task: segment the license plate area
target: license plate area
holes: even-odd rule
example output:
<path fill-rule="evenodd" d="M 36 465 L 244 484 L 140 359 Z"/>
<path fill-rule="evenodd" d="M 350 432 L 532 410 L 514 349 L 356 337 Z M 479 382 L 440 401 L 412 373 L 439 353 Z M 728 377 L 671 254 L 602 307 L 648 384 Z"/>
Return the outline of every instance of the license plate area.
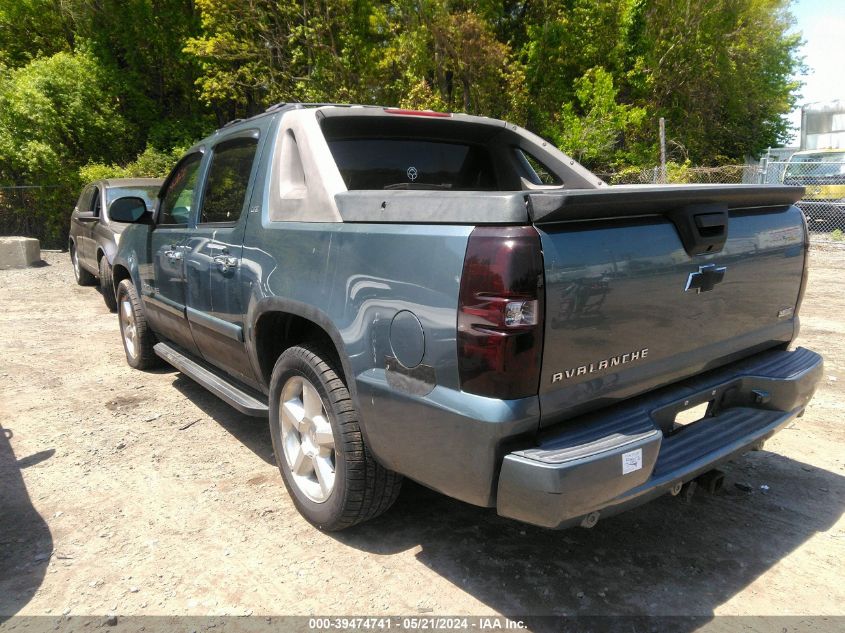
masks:
<path fill-rule="evenodd" d="M 684 427 L 691 425 L 705 418 L 710 411 L 713 401 L 707 401 L 702 403 L 679 410 L 675 415 L 673 422 L 673 431 L 677 431 Z"/>
<path fill-rule="evenodd" d="M 673 435 L 699 422 L 717 414 L 718 405 L 722 394 L 722 389 L 706 391 L 662 407 L 652 412 L 652 417 L 666 437 Z"/>

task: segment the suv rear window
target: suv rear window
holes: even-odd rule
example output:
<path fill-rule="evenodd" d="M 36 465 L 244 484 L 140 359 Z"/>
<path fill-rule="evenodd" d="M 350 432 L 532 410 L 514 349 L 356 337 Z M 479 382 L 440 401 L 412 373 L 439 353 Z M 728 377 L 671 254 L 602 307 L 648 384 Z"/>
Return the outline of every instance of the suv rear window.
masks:
<path fill-rule="evenodd" d="M 498 190 L 498 184 L 488 149 L 473 144 L 436 141 L 408 138 L 355 138 L 328 141 L 329 147 L 346 185 L 349 190 L 418 189 L 467 190 Z"/>
<path fill-rule="evenodd" d="M 141 197 L 146 203 L 148 208 L 152 208 L 160 187 L 156 185 L 154 186 L 112 187 L 106 190 L 107 204 L 109 205 L 115 200 L 122 197 Z"/>

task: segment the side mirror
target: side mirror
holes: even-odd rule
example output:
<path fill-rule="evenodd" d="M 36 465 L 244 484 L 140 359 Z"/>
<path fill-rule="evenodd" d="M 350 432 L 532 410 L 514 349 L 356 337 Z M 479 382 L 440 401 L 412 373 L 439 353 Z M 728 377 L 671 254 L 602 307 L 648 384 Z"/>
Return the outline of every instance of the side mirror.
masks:
<path fill-rule="evenodd" d="M 92 221 L 98 219 L 94 213 L 90 211 L 81 211 L 77 213 L 76 218 L 81 221 Z"/>
<path fill-rule="evenodd" d="M 145 201 L 141 198 L 137 197 L 124 197 L 116 199 L 112 202 L 109 208 L 109 215 L 110 219 L 117 222 L 130 223 L 138 223 L 142 221 L 147 214 L 147 209 Z"/>

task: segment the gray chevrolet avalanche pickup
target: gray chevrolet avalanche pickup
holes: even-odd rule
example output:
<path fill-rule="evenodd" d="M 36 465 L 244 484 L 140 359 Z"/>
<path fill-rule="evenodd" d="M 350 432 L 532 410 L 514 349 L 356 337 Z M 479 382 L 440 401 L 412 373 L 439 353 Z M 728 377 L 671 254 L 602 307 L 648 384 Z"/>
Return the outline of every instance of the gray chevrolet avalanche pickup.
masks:
<path fill-rule="evenodd" d="M 500 515 L 546 527 L 584 526 L 667 492 L 677 494 L 686 482 L 713 475 L 715 466 L 756 447 L 804 411 L 822 374 L 822 357 L 804 348 L 789 349 L 799 330 L 798 313 L 806 283 L 808 238 L 804 217 L 795 205 L 803 188 L 784 186 L 609 186 L 544 140 L 508 122 L 472 116 L 367 106 L 278 104 L 259 116 L 231 123 L 193 147 L 164 181 L 152 214 L 137 197 L 113 202 L 112 216 L 134 224 L 124 232 L 113 270 L 123 343 L 130 366 L 145 369 L 164 359 L 245 414 L 269 419 L 276 460 L 289 493 L 304 517 L 323 530 L 343 529 L 384 512 L 397 497 L 403 475 L 467 503 L 496 508 Z"/>

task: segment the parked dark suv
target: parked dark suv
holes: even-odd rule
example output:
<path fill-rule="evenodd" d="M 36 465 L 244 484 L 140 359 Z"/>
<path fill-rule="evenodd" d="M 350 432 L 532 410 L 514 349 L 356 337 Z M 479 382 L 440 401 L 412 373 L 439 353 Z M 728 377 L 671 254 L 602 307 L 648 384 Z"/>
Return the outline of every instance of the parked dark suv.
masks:
<path fill-rule="evenodd" d="M 141 197 L 150 209 L 161 185 L 162 179 L 138 178 L 99 180 L 91 183 L 84 188 L 71 217 L 68 245 L 76 279 L 79 285 L 93 285 L 98 279 L 105 303 L 111 311 L 116 311 L 116 302 L 112 280 L 112 265 L 120 235 L 127 224 L 110 220 L 109 211 L 110 204 L 118 198 L 128 196 Z"/>

